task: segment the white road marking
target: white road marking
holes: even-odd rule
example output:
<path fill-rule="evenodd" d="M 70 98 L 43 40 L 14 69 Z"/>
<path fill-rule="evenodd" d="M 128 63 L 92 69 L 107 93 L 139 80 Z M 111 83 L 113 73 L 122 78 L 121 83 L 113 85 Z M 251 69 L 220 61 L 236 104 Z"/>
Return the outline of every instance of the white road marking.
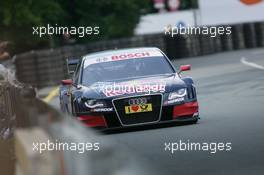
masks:
<path fill-rule="evenodd" d="M 253 51 L 252 54 L 255 55 L 260 55 L 264 54 L 264 50 L 255 50 L 257 51 Z"/>
<path fill-rule="evenodd" d="M 256 63 L 247 61 L 248 60 L 244 57 L 243 56 L 240 60 L 241 63 L 245 65 L 259 69 L 264 70 L 264 66 L 257 64 Z"/>

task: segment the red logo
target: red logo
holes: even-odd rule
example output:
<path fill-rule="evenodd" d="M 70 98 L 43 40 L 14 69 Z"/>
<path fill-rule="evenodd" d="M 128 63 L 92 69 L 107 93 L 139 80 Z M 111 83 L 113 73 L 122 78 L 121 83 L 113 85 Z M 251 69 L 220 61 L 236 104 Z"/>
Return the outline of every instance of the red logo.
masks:
<path fill-rule="evenodd" d="M 136 112 L 137 110 L 138 112 L 139 106 L 137 105 L 133 105 L 132 104 L 131 109 Z"/>
<path fill-rule="evenodd" d="M 113 56 L 112 55 L 112 60 L 114 61 L 127 59 L 136 58 L 148 57 L 151 55 L 147 52 L 143 53 L 134 53 L 124 54 Z"/>

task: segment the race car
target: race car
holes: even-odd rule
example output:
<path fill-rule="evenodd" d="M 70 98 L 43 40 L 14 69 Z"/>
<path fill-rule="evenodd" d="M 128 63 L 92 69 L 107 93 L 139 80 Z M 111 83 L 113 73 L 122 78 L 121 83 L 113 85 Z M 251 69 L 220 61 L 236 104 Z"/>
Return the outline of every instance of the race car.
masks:
<path fill-rule="evenodd" d="M 70 113 L 85 124 L 90 127 L 105 129 L 149 125 L 172 122 L 186 122 L 195 123 L 199 120 L 198 104 L 195 87 L 192 78 L 188 77 L 182 78 L 180 73 L 191 69 L 191 65 L 182 65 L 177 72 L 176 70 L 166 55 L 159 48 L 146 47 L 144 48 L 138 48 L 103 51 L 86 55 L 79 59 L 78 63 L 74 72 L 72 79 L 62 80 L 62 84 L 60 88 L 60 103 L 62 111 Z"/>

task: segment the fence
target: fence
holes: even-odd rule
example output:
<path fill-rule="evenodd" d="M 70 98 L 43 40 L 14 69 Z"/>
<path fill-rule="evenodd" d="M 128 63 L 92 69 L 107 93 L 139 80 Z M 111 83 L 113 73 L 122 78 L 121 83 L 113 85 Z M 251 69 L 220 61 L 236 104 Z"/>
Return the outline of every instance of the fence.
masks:
<path fill-rule="evenodd" d="M 70 57 L 78 57 L 92 52 L 118 48 L 124 48 L 139 47 L 152 46 L 157 47 L 164 51 L 168 55 L 170 59 L 199 56 L 211 54 L 219 52 L 251 48 L 260 47 L 264 47 L 264 22 L 260 22 L 256 23 L 249 23 L 232 25 L 232 35 L 218 35 L 215 37 L 211 37 L 208 35 L 178 35 L 172 38 L 164 35 L 165 34 L 158 34 L 138 36 L 122 39 L 106 41 L 101 41 L 84 45 L 68 46 L 56 49 L 33 51 L 16 56 L 15 61 L 17 76 L 19 80 L 37 87 L 41 87 L 58 84 L 60 80 L 67 77 L 66 64 L 65 60 Z"/>
<path fill-rule="evenodd" d="M 92 131 L 82 125 L 76 120 L 55 110 L 45 103 L 35 97 L 35 89 L 30 86 L 25 85 L 18 82 L 7 72 L 0 72 L 0 76 L 5 78 L 0 81 L 0 115 L 1 119 L 0 136 L 0 152 L 1 174 L 14 174 L 16 169 L 16 175 L 52 175 L 91 174 L 95 175 L 108 174 L 153 174 L 153 172 L 146 168 L 143 162 L 136 158 L 133 151 L 129 151 L 123 149 L 124 146 L 113 144 L 104 137 L 100 137 Z M 72 144 L 93 143 L 100 143 L 100 150 L 80 153 L 77 150 L 64 150 L 64 146 L 62 150 L 46 149 L 40 154 L 37 149 L 34 151 L 33 143 L 47 143 L 48 140 L 54 143 Z M 130 152 L 134 155 L 127 155 Z"/>
<path fill-rule="evenodd" d="M 9 88 L 6 83 L 4 83 L 5 74 L 6 74 L 5 70 L 0 64 L 0 122 L 0 154 L 0 161 L 1 167 L 5 167 L 6 168 L 1 168 L 1 173 L 6 174 L 13 174 L 14 172 L 14 157 L 13 155 L 9 153 L 14 151 L 14 147 L 13 146 L 14 140 L 8 138 L 10 133 L 9 128 L 11 128 L 14 126 L 14 122 L 13 117 L 14 119 L 14 113 L 12 107 L 12 103 L 9 99 L 10 91 L 8 90 Z"/>

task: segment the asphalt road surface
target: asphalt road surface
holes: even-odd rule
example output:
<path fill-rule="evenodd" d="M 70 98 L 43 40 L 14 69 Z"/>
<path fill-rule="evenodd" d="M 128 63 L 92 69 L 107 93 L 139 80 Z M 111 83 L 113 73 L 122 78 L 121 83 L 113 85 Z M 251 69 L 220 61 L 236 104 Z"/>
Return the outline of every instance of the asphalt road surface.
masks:
<path fill-rule="evenodd" d="M 200 105 L 200 114 L 201 120 L 196 124 L 135 131 L 104 135 L 99 137 L 106 137 L 116 143 L 121 147 L 126 147 L 130 150 L 129 154 L 137 154 L 154 167 L 164 170 L 164 174 L 222 174 L 264 174 L 264 49 L 254 49 L 234 52 L 230 52 L 200 57 L 179 60 L 173 61 L 176 67 L 182 64 L 191 64 L 193 69 L 187 73 L 183 73 L 184 77 L 188 75 L 193 77 L 195 81 Z M 211 151 L 175 151 L 173 153 L 165 149 L 165 143 L 179 143 L 180 141 L 188 143 L 231 143 L 231 151 L 218 151 L 215 153 L 210 153 Z M 58 99 L 54 99 L 51 104 L 58 107 Z"/>

